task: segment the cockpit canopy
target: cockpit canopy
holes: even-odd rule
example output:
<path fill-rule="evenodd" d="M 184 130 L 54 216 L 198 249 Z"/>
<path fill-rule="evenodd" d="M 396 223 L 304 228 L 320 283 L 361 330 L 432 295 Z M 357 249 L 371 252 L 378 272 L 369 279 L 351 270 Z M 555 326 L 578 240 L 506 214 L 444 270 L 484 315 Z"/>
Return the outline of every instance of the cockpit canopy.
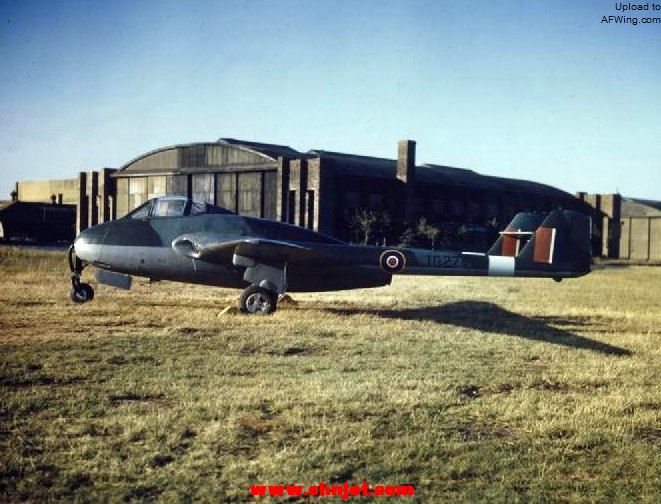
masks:
<path fill-rule="evenodd" d="M 124 218 L 129 219 L 140 219 L 170 217 L 179 217 L 206 214 L 233 214 L 234 212 L 212 205 L 208 203 L 190 200 L 184 197 L 157 197 L 149 200 L 126 215 Z"/>

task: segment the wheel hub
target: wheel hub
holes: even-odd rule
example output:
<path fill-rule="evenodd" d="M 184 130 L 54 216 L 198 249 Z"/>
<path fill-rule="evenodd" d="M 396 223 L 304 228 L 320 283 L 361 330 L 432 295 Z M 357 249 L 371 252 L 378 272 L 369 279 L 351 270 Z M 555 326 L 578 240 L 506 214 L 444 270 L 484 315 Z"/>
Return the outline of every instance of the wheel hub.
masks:
<path fill-rule="evenodd" d="M 81 302 L 85 302 L 89 299 L 85 290 L 81 288 L 77 288 L 74 290 L 74 294 L 77 300 Z"/>
<path fill-rule="evenodd" d="M 270 301 L 264 294 L 257 292 L 259 293 L 254 293 L 249 296 L 246 301 L 246 307 L 250 313 L 266 313 L 270 306 Z"/>

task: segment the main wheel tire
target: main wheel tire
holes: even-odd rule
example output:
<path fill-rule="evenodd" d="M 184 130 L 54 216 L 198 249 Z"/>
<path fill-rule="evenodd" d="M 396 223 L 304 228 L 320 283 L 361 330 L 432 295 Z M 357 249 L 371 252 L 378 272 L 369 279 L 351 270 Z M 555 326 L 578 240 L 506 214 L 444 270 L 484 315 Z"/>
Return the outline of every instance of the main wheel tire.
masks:
<path fill-rule="evenodd" d="M 70 294 L 71 300 L 76 303 L 84 303 L 90 301 L 94 298 L 94 291 L 91 285 L 85 283 L 81 283 L 76 287 L 72 287 Z"/>
<path fill-rule="evenodd" d="M 276 310 L 277 302 L 277 294 L 273 292 L 256 285 L 251 285 L 243 291 L 239 298 L 238 306 L 240 311 L 243 313 L 252 314 L 259 314 L 263 315 L 272 313 Z"/>

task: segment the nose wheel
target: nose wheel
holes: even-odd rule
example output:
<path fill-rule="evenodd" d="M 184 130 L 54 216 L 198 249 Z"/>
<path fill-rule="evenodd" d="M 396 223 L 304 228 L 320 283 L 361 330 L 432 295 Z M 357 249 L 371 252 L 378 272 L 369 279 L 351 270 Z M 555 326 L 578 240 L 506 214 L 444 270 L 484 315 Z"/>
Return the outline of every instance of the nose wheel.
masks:
<path fill-rule="evenodd" d="M 81 304 L 90 301 L 94 298 L 94 290 L 91 285 L 80 281 L 80 277 L 86 264 L 75 255 L 75 251 L 73 245 L 69 248 L 69 256 L 68 256 L 71 273 L 71 279 L 72 287 L 70 293 L 70 297 L 73 302 Z"/>
<path fill-rule="evenodd" d="M 239 298 L 238 307 L 240 312 L 248 314 L 259 314 L 263 315 L 272 313 L 276 310 L 278 294 L 263 288 L 256 285 L 251 285 L 244 290 Z"/>
<path fill-rule="evenodd" d="M 94 291 L 91 285 L 84 283 L 79 282 L 77 286 L 73 286 L 71 290 L 70 295 L 71 300 L 75 303 L 84 303 L 90 301 L 94 298 Z"/>

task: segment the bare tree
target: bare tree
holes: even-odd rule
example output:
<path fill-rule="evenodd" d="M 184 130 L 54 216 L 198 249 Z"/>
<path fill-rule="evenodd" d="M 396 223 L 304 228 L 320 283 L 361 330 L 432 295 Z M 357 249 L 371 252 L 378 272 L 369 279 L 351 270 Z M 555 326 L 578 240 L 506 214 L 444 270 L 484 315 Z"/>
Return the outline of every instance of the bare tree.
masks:
<path fill-rule="evenodd" d="M 415 237 L 415 233 L 411 227 L 407 227 L 404 231 L 399 238 L 399 245 L 403 247 L 410 247 Z"/>
<path fill-rule="evenodd" d="M 426 238 L 431 242 L 431 248 L 434 249 L 436 239 L 440 233 L 440 229 L 427 221 L 425 217 L 421 217 L 418 222 L 417 227 L 417 234 Z"/>
<path fill-rule="evenodd" d="M 392 220 L 388 212 L 362 209 L 358 211 L 350 217 L 348 222 L 350 229 L 360 234 L 362 238 L 362 242 L 365 246 L 372 240 L 375 234 L 380 234 L 385 241 L 385 235 L 388 231 L 391 224 Z"/>
<path fill-rule="evenodd" d="M 386 210 L 381 212 L 377 212 L 377 221 L 375 227 L 375 231 L 380 235 L 380 239 L 384 247 L 386 244 L 386 237 L 389 233 L 391 231 L 392 219 L 390 215 Z"/>
<path fill-rule="evenodd" d="M 367 245 L 375 229 L 378 218 L 378 216 L 375 211 L 362 210 L 358 211 L 350 218 L 349 223 L 351 229 L 359 232 L 363 238 L 363 245 Z"/>

